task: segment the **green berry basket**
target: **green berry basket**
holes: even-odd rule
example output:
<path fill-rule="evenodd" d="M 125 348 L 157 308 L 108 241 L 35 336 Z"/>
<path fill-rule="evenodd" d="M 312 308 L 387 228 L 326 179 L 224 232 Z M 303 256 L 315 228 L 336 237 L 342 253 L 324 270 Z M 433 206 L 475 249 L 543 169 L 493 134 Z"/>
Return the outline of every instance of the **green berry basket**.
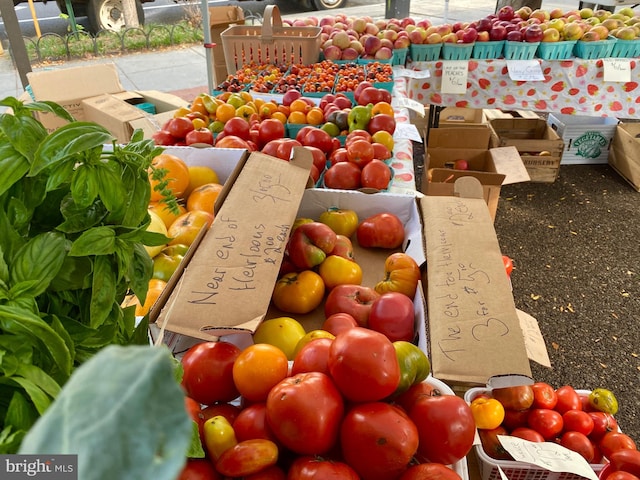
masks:
<path fill-rule="evenodd" d="M 640 56 L 640 39 L 630 40 L 617 39 L 612 49 L 611 53 L 611 57 L 618 58 L 634 58 Z"/>
<path fill-rule="evenodd" d="M 539 45 L 536 54 L 537 57 L 545 60 L 561 60 L 568 59 L 574 56 L 573 52 L 576 41 L 542 42 Z"/>
<path fill-rule="evenodd" d="M 408 46 L 407 48 L 397 48 L 393 50 L 392 65 L 400 65 L 404 66 L 406 62 L 409 50 Z"/>
<path fill-rule="evenodd" d="M 445 42 L 442 46 L 441 55 L 442 59 L 447 60 L 469 60 L 471 57 L 475 43 L 453 43 Z"/>
<path fill-rule="evenodd" d="M 472 58 L 477 59 L 494 59 L 501 58 L 503 54 L 504 40 L 497 41 L 476 41 L 473 48 L 472 54 Z"/>
<path fill-rule="evenodd" d="M 504 58 L 507 60 L 530 60 L 534 58 L 541 42 L 530 42 L 510 41 L 506 40 L 504 47 Z"/>
<path fill-rule="evenodd" d="M 409 48 L 409 55 L 412 61 L 434 61 L 439 59 L 442 46 L 442 43 L 437 43 L 435 44 L 411 44 Z"/>
<path fill-rule="evenodd" d="M 610 37 L 604 40 L 594 41 L 586 41 L 578 40 L 574 48 L 574 56 L 585 59 L 594 59 L 611 57 L 617 39 L 614 37 Z"/>

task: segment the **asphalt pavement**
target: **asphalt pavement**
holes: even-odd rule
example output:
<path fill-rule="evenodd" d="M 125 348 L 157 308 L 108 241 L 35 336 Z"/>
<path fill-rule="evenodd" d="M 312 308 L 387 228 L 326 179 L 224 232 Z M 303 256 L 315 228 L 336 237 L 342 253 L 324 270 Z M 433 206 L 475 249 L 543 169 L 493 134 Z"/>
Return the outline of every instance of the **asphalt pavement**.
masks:
<path fill-rule="evenodd" d="M 503 186 L 495 226 L 502 251 L 514 259 L 515 268 L 512 277 L 514 299 L 517 307 L 538 319 L 550 355 L 551 369 L 532 364 L 535 379 L 548 382 L 557 387 L 568 384 L 580 389 L 608 388 L 617 395 L 620 405 L 617 417 L 621 428 L 640 444 L 640 342 L 640 256 L 638 252 L 640 197 L 609 165 L 562 165 L 558 179 L 553 183 L 527 183 Z M 163 51 L 137 53 L 121 56 L 64 62 L 60 65 L 35 66 L 34 71 L 110 61 L 116 65 L 124 88 L 132 90 L 158 90 L 187 95 L 206 90 L 208 83 L 206 50 L 198 45 Z M 488 0 L 411 0 L 410 15 L 416 18 L 427 17 L 435 23 L 475 20 L 495 11 L 495 2 Z M 0 97 L 21 95 L 24 91 L 5 43 L 5 53 L 0 56 Z M 340 9 L 346 14 L 356 16 L 385 17 L 385 3 Z M 563 0 L 545 1 L 542 8 L 577 9 L 577 1 Z M 309 12 L 292 16 L 307 16 Z"/>

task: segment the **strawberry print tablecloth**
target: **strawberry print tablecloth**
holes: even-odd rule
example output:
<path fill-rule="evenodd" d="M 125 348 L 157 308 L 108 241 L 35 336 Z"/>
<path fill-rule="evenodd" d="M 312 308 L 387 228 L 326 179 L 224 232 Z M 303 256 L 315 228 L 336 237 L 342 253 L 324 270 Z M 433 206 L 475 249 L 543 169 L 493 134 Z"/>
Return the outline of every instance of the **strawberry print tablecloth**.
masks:
<path fill-rule="evenodd" d="M 442 61 L 417 62 L 412 65 L 412 69 L 429 70 L 431 77 L 424 79 L 407 78 L 406 91 L 407 97 L 426 105 L 432 105 L 511 110 L 528 110 L 592 116 L 608 116 L 620 118 L 640 118 L 640 67 L 637 59 L 630 60 L 631 82 L 604 82 L 603 60 L 599 59 L 589 60 L 576 58 L 564 61 L 540 61 L 545 81 L 514 81 L 508 76 L 506 60 L 469 60 L 466 94 L 441 94 Z"/>
<path fill-rule="evenodd" d="M 390 161 L 390 165 L 393 170 L 393 177 L 388 190 L 394 193 L 411 193 L 416 191 L 415 177 L 413 159 L 413 145 L 411 140 L 402 137 L 394 133 L 394 145 L 393 156 Z M 394 107 L 394 114 L 396 123 L 408 123 L 410 122 L 408 109 L 401 107 Z M 406 86 L 404 78 L 394 78 L 393 95 L 406 96 Z"/>

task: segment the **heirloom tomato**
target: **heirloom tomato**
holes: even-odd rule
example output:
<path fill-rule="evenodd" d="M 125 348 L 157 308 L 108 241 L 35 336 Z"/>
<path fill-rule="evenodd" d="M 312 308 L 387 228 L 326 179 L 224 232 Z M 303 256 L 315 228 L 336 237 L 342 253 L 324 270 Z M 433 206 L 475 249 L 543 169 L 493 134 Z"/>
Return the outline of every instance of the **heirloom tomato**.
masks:
<path fill-rule="evenodd" d="M 353 316 L 347 313 L 335 313 L 327 317 L 323 323 L 322 329 L 328 331 L 334 335 L 337 335 L 343 331 L 358 326 L 357 322 Z"/>
<path fill-rule="evenodd" d="M 328 375 L 318 372 L 308 372 L 299 374 L 286 378 L 273 387 L 269 393 L 266 403 L 266 415 L 267 425 L 281 444 L 296 453 L 306 455 L 319 455 L 328 452 L 336 443 L 344 413 L 344 402 L 337 387 Z"/>
<path fill-rule="evenodd" d="M 328 255 L 318 268 L 318 272 L 322 278 L 327 289 L 331 289 L 339 285 L 349 284 L 354 285 L 361 285 L 363 273 L 359 264 L 352 260 L 336 255 Z"/>
<path fill-rule="evenodd" d="M 500 460 L 512 460 L 512 457 L 500 442 L 498 438 L 499 435 L 509 435 L 508 431 L 503 426 L 499 426 L 492 429 L 479 429 L 478 434 L 484 451 L 489 457 Z"/>
<path fill-rule="evenodd" d="M 528 426 L 541 434 L 547 441 L 552 440 L 558 436 L 563 430 L 563 423 L 562 416 L 558 411 L 550 409 L 534 409 L 529 412 L 527 419 Z"/>
<path fill-rule="evenodd" d="M 445 465 L 431 462 L 411 466 L 403 473 L 399 480 L 422 480 L 426 479 L 433 480 L 461 480 L 460 475 L 452 469 Z"/>
<path fill-rule="evenodd" d="M 516 410 L 505 408 L 505 417 L 502 425 L 510 431 L 520 427 L 527 427 L 527 419 L 530 409 L 522 410 Z"/>
<path fill-rule="evenodd" d="M 336 234 L 351 237 L 355 232 L 359 221 L 357 213 L 353 210 L 347 209 L 341 209 L 337 207 L 331 207 L 320 214 L 319 221 L 324 224 L 328 225 Z"/>
<path fill-rule="evenodd" d="M 355 319 L 359 326 L 363 327 L 367 327 L 372 304 L 380 296 L 373 288 L 361 285 L 338 285 L 330 291 L 326 299 L 324 309 L 326 318 L 335 313 L 348 313 Z"/>
<path fill-rule="evenodd" d="M 215 416 L 205 421 L 204 426 L 204 446 L 209 457 L 212 461 L 216 461 L 224 451 L 234 446 L 238 443 L 234 430 L 230 422 L 223 416 Z"/>
<path fill-rule="evenodd" d="M 343 462 L 330 460 L 326 460 L 320 457 L 312 456 L 302 456 L 295 459 L 289 468 L 287 480 L 316 480 L 320 479 L 343 480 L 360 480 L 358 474 L 347 464 Z"/>
<path fill-rule="evenodd" d="M 505 410 L 501 403 L 494 398 L 488 398 L 478 397 L 473 400 L 470 405 L 477 428 L 491 430 L 496 428 L 501 425 L 505 415 Z"/>
<path fill-rule="evenodd" d="M 349 400 L 356 402 L 369 402 L 383 399 L 395 392 L 400 380 L 400 368 L 394 347 L 391 341 L 381 333 L 363 327 L 355 327 L 340 334 L 333 340 L 329 353 L 328 366 L 330 374 L 341 393 Z"/>
<path fill-rule="evenodd" d="M 405 233 L 402 221 L 395 215 L 389 212 L 383 212 L 371 216 L 363 220 L 358 226 L 356 232 L 358 243 L 365 248 L 383 248 L 392 249 L 400 247 L 404 240 Z"/>
<path fill-rule="evenodd" d="M 393 399 L 394 403 L 398 405 L 408 413 L 413 406 L 416 400 L 422 396 L 438 396 L 443 393 L 435 386 L 427 382 L 420 382 L 414 384 L 406 391 Z"/>
<path fill-rule="evenodd" d="M 333 339 L 329 338 L 317 338 L 303 346 L 296 354 L 291 369 L 291 375 L 295 375 L 299 373 L 312 372 L 319 372 L 328 374 L 328 356 L 330 347 Z"/>
<path fill-rule="evenodd" d="M 336 163 L 328 168 L 325 172 L 323 179 L 324 179 L 324 186 L 328 188 L 338 189 L 353 190 L 360 188 L 361 184 L 361 168 L 349 161 L 342 161 Z"/>
<path fill-rule="evenodd" d="M 407 341 L 395 341 L 393 344 L 399 364 L 401 373 L 399 385 L 394 393 L 394 397 L 404 393 L 415 384 L 422 383 L 428 376 L 430 372 L 430 363 L 428 358 L 424 352 L 417 346 Z"/>
<path fill-rule="evenodd" d="M 556 389 L 556 393 L 558 400 L 554 409 L 562 414 L 569 410 L 582 410 L 582 403 L 579 395 L 573 387 L 569 385 L 564 385 Z"/>
<path fill-rule="evenodd" d="M 321 329 L 316 329 L 308 332 L 300 339 L 294 351 L 294 359 L 298 354 L 307 344 L 311 343 L 316 340 L 322 338 L 333 340 L 336 337 L 331 333 Z"/>
<path fill-rule="evenodd" d="M 392 291 L 401 293 L 413 300 L 414 298 L 421 275 L 420 268 L 415 260 L 408 254 L 401 252 L 397 252 L 388 256 L 385 261 L 384 268 L 384 278 L 375 285 L 375 290 L 379 293 L 383 293 Z"/>
<path fill-rule="evenodd" d="M 298 268 L 305 269 L 310 269 L 322 263 L 335 246 L 337 239 L 336 233 L 328 226 L 319 222 L 312 222 L 299 225 L 292 233 L 287 243 L 286 252 L 289 258 Z"/>
<path fill-rule="evenodd" d="M 587 462 L 592 463 L 595 456 L 595 451 L 594 446 L 587 436 L 582 433 L 575 431 L 565 431 L 560 438 L 560 445 L 581 455 Z"/>
<path fill-rule="evenodd" d="M 277 280 L 272 296 L 272 300 L 275 306 L 280 310 L 284 312 L 298 314 L 305 314 L 310 312 L 320 305 L 324 297 L 325 289 L 325 285 L 321 276 L 313 271 L 309 270 L 305 270 L 301 272 L 292 272 L 284 275 Z"/>
<path fill-rule="evenodd" d="M 362 167 L 361 178 L 361 183 L 362 187 L 378 190 L 385 190 L 388 188 L 392 178 L 392 172 L 389 166 L 381 160 L 375 158 Z"/>
<path fill-rule="evenodd" d="M 279 347 L 286 355 L 289 360 L 293 360 L 293 353 L 298 342 L 306 333 L 304 327 L 297 321 L 290 317 L 278 317 L 265 320 L 258 327 L 253 335 L 253 343 L 266 343 Z"/>
<path fill-rule="evenodd" d="M 353 244 L 349 238 L 343 235 L 338 234 L 336 237 L 336 243 L 333 250 L 328 254 L 340 256 L 350 260 L 354 260 L 354 253 Z"/>
<path fill-rule="evenodd" d="M 557 395 L 554 388 L 550 384 L 543 382 L 535 382 L 531 387 L 533 391 L 534 398 L 531 407 L 534 408 L 545 408 L 552 409 L 556 406 L 557 400 Z"/>
<path fill-rule="evenodd" d="M 274 442 L 264 439 L 254 439 L 241 442 L 230 448 L 224 451 L 215 464 L 217 471 L 223 475 L 236 478 L 256 473 L 266 468 L 276 464 L 278 457 L 278 447 Z"/>
<path fill-rule="evenodd" d="M 279 348 L 269 344 L 253 344 L 242 350 L 233 365 L 233 380 L 240 394 L 247 400 L 251 402 L 265 401 L 272 387 L 288 376 L 289 369 L 287 357 Z"/>
<path fill-rule="evenodd" d="M 387 292 L 382 294 L 372 303 L 367 327 L 383 334 L 393 342 L 401 340 L 409 342 L 413 340 L 415 336 L 415 313 L 413 300 L 401 293 L 397 292 Z"/>
<path fill-rule="evenodd" d="M 343 456 L 345 460 L 358 474 L 364 480 L 387 480 L 391 478 L 396 478 L 406 470 L 418 447 L 418 432 L 416 426 L 409 418 L 405 412 L 396 406 L 382 402 L 370 402 L 359 404 L 351 408 L 346 414 L 340 430 L 340 443 Z"/>
<path fill-rule="evenodd" d="M 491 393 L 492 397 L 498 400 L 506 409 L 519 410 L 526 410 L 532 406 L 534 398 L 534 394 L 531 385 L 522 385 L 520 386 L 514 386 L 492 389 Z"/>
<path fill-rule="evenodd" d="M 614 471 L 609 474 L 606 478 L 606 480 L 640 480 L 639 477 L 636 476 L 628 472 L 619 470 L 618 471 Z"/>
<path fill-rule="evenodd" d="M 182 385 L 188 396 L 202 404 L 209 405 L 219 402 L 227 402 L 236 399 L 240 394 L 234 383 L 232 371 L 235 361 L 241 353 L 240 349 L 232 343 L 220 341 L 202 342 L 195 345 L 186 352 L 181 361 L 184 372 L 182 380 Z"/>
<path fill-rule="evenodd" d="M 441 396 L 423 396 L 418 398 L 411 409 L 409 415 L 416 425 L 419 433 L 419 443 L 418 452 L 420 459 L 447 465 L 453 464 L 466 456 L 472 448 L 476 430 L 474 418 L 469 405 L 461 398 L 455 395 L 443 395 Z"/>
<path fill-rule="evenodd" d="M 287 480 L 287 475 L 281 467 L 277 465 L 273 465 L 253 474 L 243 476 L 243 480 Z"/>

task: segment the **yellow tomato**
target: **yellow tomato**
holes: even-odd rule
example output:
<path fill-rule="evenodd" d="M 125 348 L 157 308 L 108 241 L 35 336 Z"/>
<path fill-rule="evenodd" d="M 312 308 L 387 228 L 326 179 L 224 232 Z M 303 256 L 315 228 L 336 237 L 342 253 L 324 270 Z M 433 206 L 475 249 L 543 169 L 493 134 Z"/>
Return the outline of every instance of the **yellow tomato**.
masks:
<path fill-rule="evenodd" d="M 254 343 L 265 343 L 273 345 L 281 349 L 287 356 L 288 360 L 293 360 L 293 353 L 298 342 L 306 333 L 304 327 L 297 321 L 290 317 L 279 317 L 266 320 L 261 323 L 256 330 L 253 336 Z"/>
<path fill-rule="evenodd" d="M 286 274 L 277 281 L 272 296 L 273 303 L 277 308 L 286 313 L 305 314 L 310 312 L 319 306 L 324 297 L 325 290 L 325 286 L 321 276 L 313 271 L 309 270 L 305 270 L 301 272 L 294 272 Z"/>
<path fill-rule="evenodd" d="M 357 263 L 352 260 L 336 255 L 330 255 L 319 265 L 319 273 L 325 284 L 326 288 L 330 289 L 336 286 L 345 284 L 360 285 L 362 282 L 362 269 Z"/>
<path fill-rule="evenodd" d="M 330 227 L 336 234 L 343 235 L 350 238 L 355 232 L 357 228 L 359 220 L 356 212 L 352 210 L 342 209 L 335 207 L 330 207 L 319 216 L 319 221 Z"/>
<path fill-rule="evenodd" d="M 324 338 L 335 339 L 335 336 L 329 332 L 321 329 L 316 329 L 318 330 L 313 330 L 309 332 L 303 337 L 301 338 L 295 348 L 294 353 L 294 358 L 301 349 L 307 344 L 316 339 L 320 338 Z"/>
<path fill-rule="evenodd" d="M 472 402 L 470 406 L 477 428 L 489 430 L 499 427 L 504 419 L 505 414 L 505 410 L 502 404 L 498 400 L 491 398 L 477 397 Z"/>

